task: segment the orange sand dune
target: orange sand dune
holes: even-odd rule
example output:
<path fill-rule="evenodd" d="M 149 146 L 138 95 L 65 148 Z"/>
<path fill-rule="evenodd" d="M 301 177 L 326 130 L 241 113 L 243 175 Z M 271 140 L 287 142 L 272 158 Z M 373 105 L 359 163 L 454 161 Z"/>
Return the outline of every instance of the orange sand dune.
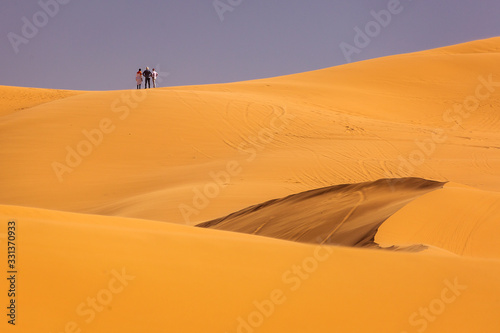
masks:
<path fill-rule="evenodd" d="M 487 332 L 496 332 L 498 328 L 498 306 L 500 261 L 421 253 L 407 253 L 355 248 L 311 245 L 251 235 L 143 220 L 87 215 L 12 206 L 0 206 L 0 220 L 6 221 L 15 216 L 19 230 L 18 325 L 11 327 L 1 321 L 2 332 L 134 332 L 368 332 Z M 1 279 L 0 288 L 7 291 L 6 280 Z M 0 298 L 5 305 L 6 292 Z M 1 241 L 6 240 L 2 227 Z"/>
<path fill-rule="evenodd" d="M 497 239 L 500 234 L 500 193 L 483 191 L 449 183 L 444 188 L 424 195 L 413 201 L 390 217 L 382 226 L 376 236 L 376 241 L 383 243 L 388 242 L 392 245 L 396 239 L 396 244 L 415 243 L 424 243 L 444 249 L 460 255 L 500 259 L 500 244 Z"/>
<path fill-rule="evenodd" d="M 1 332 L 77 333 L 86 332 L 384 332 L 499 332 L 498 313 L 500 306 L 500 247 L 495 240 L 499 230 L 500 201 L 500 113 L 500 37 L 432 50 L 382 58 L 305 73 L 236 83 L 141 90 L 85 92 L 9 87 L 0 87 L 0 228 L 2 309 Z M 382 247 L 425 250 L 413 252 L 381 251 L 376 244 Z M 16 326 L 7 323 L 13 310 Z"/>
<path fill-rule="evenodd" d="M 405 179 L 384 179 L 372 182 L 348 185 L 341 185 L 299 193 L 282 199 L 274 200 L 250 207 L 222 218 L 200 224 L 196 226 L 208 228 L 234 231 L 301 242 L 336 245 L 367 247 L 375 246 L 374 237 L 380 225 L 389 217 L 409 202 L 428 192 L 442 187 L 443 183 L 428 181 L 421 179 L 407 178 Z"/>
<path fill-rule="evenodd" d="M 0 193 L 0 203 L 30 206 L 87 213 L 144 218 L 192 225 L 223 216 L 257 203 L 312 189 L 334 185 L 412 176 L 439 181 L 450 181 L 488 190 L 500 190 L 500 158 L 498 122 L 500 67 L 499 38 L 494 38 L 465 45 L 418 53 L 383 58 L 290 76 L 237 83 L 134 91 L 87 92 L 31 107 L 2 117 L 0 123 L 0 158 L 10 163 L 0 171 L 0 180 L 5 190 Z M 33 99 L 41 98 L 38 90 L 30 90 Z"/>
<path fill-rule="evenodd" d="M 39 105 L 79 94 L 84 92 L 64 90 L 43 89 L 35 88 L 24 88 L 4 86 L 0 86 L 0 117 L 18 111 Z"/>

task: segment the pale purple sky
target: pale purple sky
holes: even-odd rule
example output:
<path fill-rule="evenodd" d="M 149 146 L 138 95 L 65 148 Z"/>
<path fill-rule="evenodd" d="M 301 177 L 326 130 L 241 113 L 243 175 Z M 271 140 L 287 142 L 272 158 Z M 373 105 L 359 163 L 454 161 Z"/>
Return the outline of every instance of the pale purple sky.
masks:
<path fill-rule="evenodd" d="M 219 13 L 212 0 L 75 0 L 3 0 L 0 18 L 2 72 L 0 76 L 0 85 L 85 90 L 111 90 L 135 88 L 135 72 L 140 68 L 157 66 L 162 77 L 161 86 L 172 86 L 230 82 L 290 74 L 339 65 L 353 61 L 432 48 L 500 35 L 500 0 L 399 0 L 371 0 L 345 1 L 323 0 L 217 0 Z M 355 47 L 355 26 L 364 31 L 368 23 L 370 43 L 359 39 L 357 51 L 346 57 L 340 46 L 349 44 Z M 394 12 L 383 17 L 385 26 L 377 23 L 370 11 L 380 12 L 389 8 Z"/>

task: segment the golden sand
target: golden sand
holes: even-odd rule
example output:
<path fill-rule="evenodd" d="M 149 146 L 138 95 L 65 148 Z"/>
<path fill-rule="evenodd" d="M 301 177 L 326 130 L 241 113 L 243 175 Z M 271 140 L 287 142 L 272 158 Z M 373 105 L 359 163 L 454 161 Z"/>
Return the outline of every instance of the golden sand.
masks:
<path fill-rule="evenodd" d="M 500 37 L 422 52 L 393 56 L 282 77 L 225 84 L 134 90 L 95 92 L 0 87 L 0 245 L 2 277 L 0 284 L 2 312 L 1 332 L 73 333 L 80 332 L 385 332 L 499 332 L 500 299 L 500 247 L 497 237 L 500 231 Z M 15 325 L 8 324 L 11 302 L 15 302 Z M 14 253 L 14 267 L 8 267 L 8 252 Z"/>

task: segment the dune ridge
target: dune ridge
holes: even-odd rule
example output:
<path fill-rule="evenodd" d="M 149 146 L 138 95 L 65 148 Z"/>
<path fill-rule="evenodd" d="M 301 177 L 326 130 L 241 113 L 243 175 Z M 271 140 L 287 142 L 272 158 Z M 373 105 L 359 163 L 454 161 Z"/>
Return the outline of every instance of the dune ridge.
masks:
<path fill-rule="evenodd" d="M 387 241 L 392 245 L 396 239 L 401 244 L 423 243 L 447 250 L 458 255 L 500 259 L 500 246 L 497 240 L 500 233 L 500 193 L 475 189 L 457 184 L 449 183 L 442 188 L 417 198 L 388 218 L 375 237 L 377 241 L 383 243 Z"/>
<path fill-rule="evenodd" d="M 374 240 L 377 230 L 384 221 L 399 210 L 406 204 L 427 193 L 442 187 L 445 183 L 413 178 L 385 179 L 357 184 L 346 184 L 308 191 L 252 206 L 240 211 L 221 218 L 196 225 L 198 227 L 234 231 L 300 242 L 361 247 L 380 247 Z M 419 248 L 417 244 L 410 249 Z M 392 249 L 398 248 L 391 245 Z"/>
<path fill-rule="evenodd" d="M 0 86 L 0 117 L 7 115 L 14 112 L 29 108 L 46 103 L 72 96 L 84 93 L 86 92 L 66 90 L 45 89 L 35 88 L 27 88 L 4 86 Z"/>
<path fill-rule="evenodd" d="M 6 115 L 0 120 L 0 159 L 10 161 L 10 166 L 0 169 L 0 181 L 5 189 L 0 195 L 1 203 L 78 212 L 151 219 L 192 225 L 221 217 L 264 201 L 335 184 L 357 183 L 386 178 L 414 177 L 459 183 L 495 192 L 500 189 L 500 157 L 498 123 L 499 69 L 500 54 L 496 50 L 500 38 L 486 40 L 452 47 L 444 54 L 442 49 L 389 57 L 281 77 L 227 84 L 153 89 L 139 93 L 132 91 L 83 92 L 64 98 L 60 98 Z M 215 182 L 211 175 L 226 172 L 228 161 L 237 161 L 240 172 L 218 184 L 218 194 L 201 208 L 194 205 L 197 192 Z M 478 88 L 482 94 L 488 94 L 473 110 L 467 111 L 463 104 Z M 97 145 L 91 143 L 87 136 L 99 129 L 103 118 L 109 126 Z M 91 150 L 88 156 L 74 156 L 78 148 Z M 25 90 L 34 98 L 43 98 L 38 90 Z M 188 205 L 193 213 L 184 215 L 179 205 Z M 68 168 L 53 168 L 55 162 Z M 493 82 L 484 87 L 484 80 Z"/>
<path fill-rule="evenodd" d="M 498 243 L 500 208 L 500 114 L 500 37 L 437 49 L 388 57 L 287 76 L 224 84 L 121 91 L 77 92 L 0 86 L 0 248 L 8 250 L 8 223 L 16 224 L 17 291 L 18 321 L 14 327 L 1 320 L 0 332 L 224 332 L 229 333 L 286 332 L 394 332 L 398 333 L 499 332 L 500 250 Z M 10 304 L 10 281 L 0 278 L 1 305 Z M 9 271 L 3 251 L 2 272 Z"/>

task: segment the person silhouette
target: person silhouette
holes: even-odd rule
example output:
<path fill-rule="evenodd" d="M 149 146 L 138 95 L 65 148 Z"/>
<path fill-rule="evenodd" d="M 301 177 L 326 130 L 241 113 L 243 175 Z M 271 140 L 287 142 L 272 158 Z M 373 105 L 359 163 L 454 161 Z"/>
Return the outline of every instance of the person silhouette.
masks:
<path fill-rule="evenodd" d="M 146 67 L 146 69 L 143 73 L 143 75 L 145 78 L 145 89 L 149 88 L 148 87 L 148 85 L 150 89 L 151 87 L 150 83 L 151 71 L 149 71 L 149 67 Z"/>
<path fill-rule="evenodd" d="M 137 89 L 141 89 L 142 77 L 142 73 L 140 67 L 137 73 L 136 72 L 136 77 Z"/>
<path fill-rule="evenodd" d="M 155 68 L 153 68 L 152 72 L 151 76 L 152 75 L 153 88 L 156 88 L 156 80 L 158 76 L 158 72 L 155 71 Z"/>

